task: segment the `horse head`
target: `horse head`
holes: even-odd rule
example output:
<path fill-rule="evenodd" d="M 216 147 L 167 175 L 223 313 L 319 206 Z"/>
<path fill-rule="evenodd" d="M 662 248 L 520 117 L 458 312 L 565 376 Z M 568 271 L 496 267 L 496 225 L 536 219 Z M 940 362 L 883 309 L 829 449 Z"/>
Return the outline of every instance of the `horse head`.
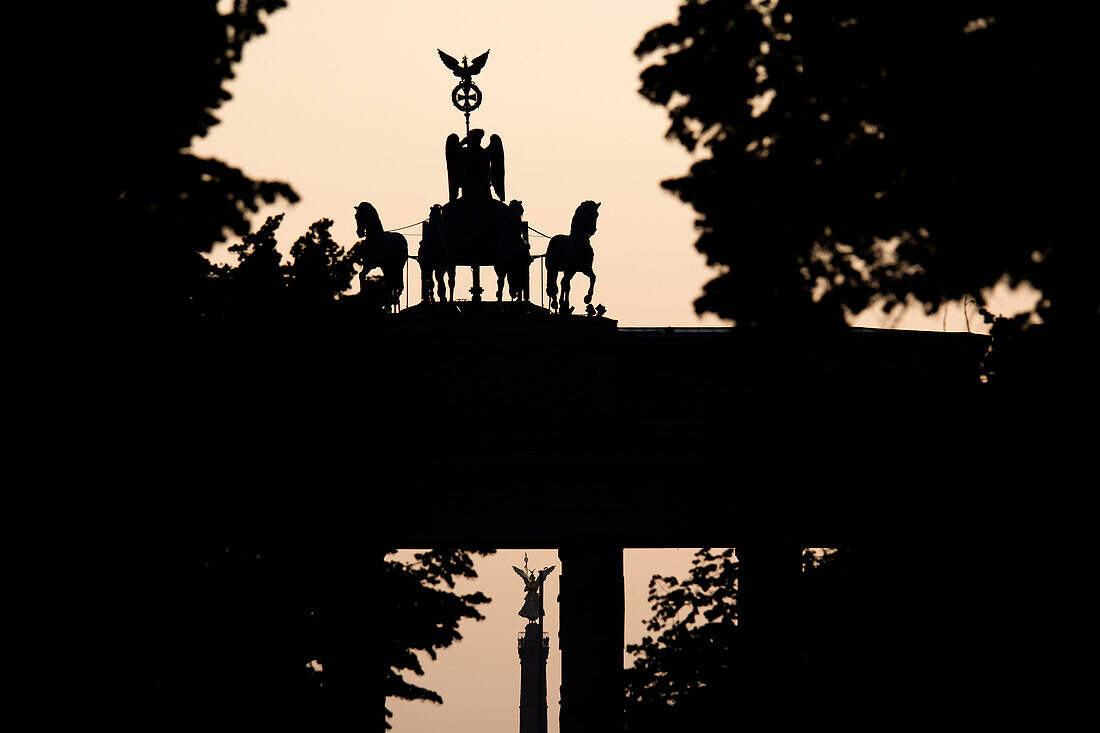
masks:
<path fill-rule="evenodd" d="M 570 234 L 575 236 L 578 235 L 586 237 L 591 237 L 596 231 L 596 222 L 598 215 L 598 209 L 600 203 L 589 200 L 583 202 L 577 207 L 572 220 L 570 230 Z"/>
<path fill-rule="evenodd" d="M 438 227 L 442 225 L 442 221 L 443 209 L 442 205 L 435 204 L 431 206 L 428 221 L 429 226 L 434 227 Z"/>
<path fill-rule="evenodd" d="M 425 267 L 434 267 L 437 261 L 444 256 L 442 230 L 442 207 L 437 204 L 431 207 L 423 231 L 423 237 L 420 243 L 419 257 Z"/>
<path fill-rule="evenodd" d="M 512 221 L 517 224 L 521 221 L 524 211 L 521 200 L 512 200 L 508 205 L 508 214 Z"/>
<path fill-rule="evenodd" d="M 355 219 L 357 227 L 357 237 L 363 237 L 369 233 L 378 233 L 382 228 L 379 216 L 376 209 L 369 202 L 362 202 L 355 207 Z"/>

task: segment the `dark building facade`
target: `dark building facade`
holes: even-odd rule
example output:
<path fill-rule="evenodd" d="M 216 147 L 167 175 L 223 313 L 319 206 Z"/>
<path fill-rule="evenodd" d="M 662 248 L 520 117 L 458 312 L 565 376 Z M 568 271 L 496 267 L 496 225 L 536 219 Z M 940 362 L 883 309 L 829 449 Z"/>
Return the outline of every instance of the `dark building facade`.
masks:
<path fill-rule="evenodd" d="M 125 405 L 133 426 L 126 442 L 132 458 L 118 471 L 116 496 L 123 502 L 140 496 L 152 514 L 142 530 L 167 543 L 173 532 L 235 527 L 275 536 L 307 526 L 343 541 L 347 551 L 331 560 L 364 581 L 341 591 L 352 605 L 369 606 L 369 569 L 388 547 L 473 547 L 558 548 L 560 564 L 561 733 L 622 730 L 623 551 L 627 547 L 735 546 L 744 568 L 743 622 L 757 655 L 746 662 L 779 675 L 794 662 L 790 584 L 803 546 L 859 546 L 880 565 L 882 607 L 891 627 L 937 616 L 933 597 L 966 592 L 958 558 L 973 558 L 976 540 L 967 530 L 981 510 L 972 490 L 981 467 L 944 458 L 942 435 L 980 412 L 979 367 L 989 339 L 974 335 L 848 329 L 840 332 L 764 334 L 734 329 L 629 329 L 603 318 L 542 319 L 537 322 L 501 317 L 386 320 L 371 328 L 287 331 L 276 337 L 232 330 L 167 341 L 129 366 L 137 392 L 159 397 Z M 524 677 L 520 719 L 546 718 L 545 644 L 540 633 L 519 644 Z M 164 374 L 199 374 L 213 366 L 243 384 L 221 417 L 198 414 L 210 402 L 206 389 L 186 380 L 165 389 Z M 179 415 L 232 423 L 235 443 L 218 471 L 194 457 L 204 433 L 188 431 Z M 922 566 L 897 573 L 895 547 L 928 547 Z M 150 499 L 147 486 L 170 465 L 175 483 Z M 914 649 L 944 627 L 934 623 L 913 628 Z M 935 577 L 934 593 L 909 604 L 911 587 Z M 903 694 L 912 672 L 903 669 L 886 696 Z"/>

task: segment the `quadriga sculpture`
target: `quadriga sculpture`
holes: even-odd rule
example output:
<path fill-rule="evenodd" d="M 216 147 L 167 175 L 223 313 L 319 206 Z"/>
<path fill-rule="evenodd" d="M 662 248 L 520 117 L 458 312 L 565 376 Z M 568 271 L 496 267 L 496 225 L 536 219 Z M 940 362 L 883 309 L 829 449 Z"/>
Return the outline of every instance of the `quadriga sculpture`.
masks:
<path fill-rule="evenodd" d="M 589 288 L 583 302 L 591 304 L 596 277 L 592 269 L 594 255 L 590 240 L 596 230 L 599 202 L 585 201 L 579 205 L 573 216 L 569 235 L 556 235 L 550 239 L 545 255 L 545 265 L 547 272 L 547 292 L 551 309 L 557 309 L 560 313 L 567 314 L 571 312 L 569 304 L 570 282 L 573 275 L 579 272 L 585 274 L 589 279 Z M 561 273 L 561 297 L 558 303 L 558 273 Z"/>
<path fill-rule="evenodd" d="M 390 305 L 397 305 L 404 288 L 403 269 L 408 258 L 408 247 L 405 237 L 397 232 L 385 232 L 376 209 L 369 202 L 361 202 L 355 209 L 357 235 L 362 239 L 352 247 L 349 253 L 353 261 L 362 267 L 359 273 L 361 292 L 365 292 L 367 275 L 375 268 L 380 268 L 390 293 Z"/>

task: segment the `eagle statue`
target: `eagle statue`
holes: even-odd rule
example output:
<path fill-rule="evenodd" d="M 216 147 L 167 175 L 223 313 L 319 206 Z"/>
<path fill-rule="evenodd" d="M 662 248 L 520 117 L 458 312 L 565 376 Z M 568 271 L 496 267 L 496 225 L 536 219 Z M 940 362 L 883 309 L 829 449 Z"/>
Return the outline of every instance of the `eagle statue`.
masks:
<path fill-rule="evenodd" d="M 471 62 L 468 62 L 464 56 L 461 65 L 458 60 L 442 51 L 437 49 L 438 54 L 446 67 L 452 71 L 455 76 L 461 79 L 467 79 L 479 73 L 486 64 L 489 53 L 488 49 L 484 54 L 477 57 Z"/>

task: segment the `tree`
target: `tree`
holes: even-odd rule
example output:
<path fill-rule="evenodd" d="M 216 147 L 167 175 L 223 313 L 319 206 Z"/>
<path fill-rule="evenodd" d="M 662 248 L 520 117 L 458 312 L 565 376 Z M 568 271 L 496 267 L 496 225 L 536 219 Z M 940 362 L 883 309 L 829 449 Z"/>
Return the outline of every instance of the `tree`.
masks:
<path fill-rule="evenodd" d="M 320 661 L 317 673 L 308 674 L 307 696 L 319 702 L 323 712 L 343 720 L 343 724 L 377 725 L 372 715 L 391 717 L 390 711 L 370 705 L 371 696 L 444 703 L 439 693 L 410 681 L 406 674 L 425 674 L 418 653 L 424 653 L 434 660 L 440 650 L 463 638 L 458 628 L 464 620 L 484 620 L 478 608 L 491 600 L 481 592 L 454 593 L 457 579 L 476 579 L 472 556 L 491 554 L 492 550 L 435 549 L 416 554 L 410 563 L 393 557 L 395 550 L 383 551 L 385 556 L 378 565 L 363 562 L 340 537 L 330 537 L 300 551 L 297 558 L 307 568 L 309 576 L 322 579 L 310 597 L 308 612 L 311 622 L 303 657 Z"/>
<path fill-rule="evenodd" d="M 626 716 L 631 731 L 702 730 L 708 724 L 723 717 L 721 711 L 728 706 L 737 707 L 734 680 L 740 636 L 737 625 L 736 601 L 737 561 L 731 548 L 720 551 L 702 547 L 695 555 L 688 575 L 682 582 L 674 577 L 653 576 L 649 585 L 649 599 L 654 613 L 647 623 L 649 634 L 638 644 L 627 646 L 627 652 L 634 656 L 633 664 L 626 670 Z"/>
<path fill-rule="evenodd" d="M 269 320 L 286 311 L 286 280 L 282 263 L 282 256 L 277 249 L 275 234 L 284 216 L 280 214 L 268 218 L 256 232 L 245 234 L 240 243 L 230 246 L 229 250 L 236 254 L 238 262 L 235 268 L 218 271 L 219 279 L 229 279 L 229 312 L 237 316 Z"/>
<path fill-rule="evenodd" d="M 914 0 L 886 3 L 869 0 L 688 0 L 681 6 L 677 21 L 649 30 L 634 52 L 641 58 L 660 53 L 660 61 L 643 70 L 641 94 L 670 111 L 669 137 L 708 154 L 693 165 L 688 175 L 661 184 L 697 210 L 700 233 L 696 246 L 720 273 L 706 285 L 695 309 L 752 326 L 833 325 L 877 302 L 889 310 L 913 300 L 931 312 L 946 302 L 968 297 L 985 307 L 989 288 L 1004 278 L 1011 286 L 1026 280 L 1045 293 L 1035 314 L 1049 322 L 1096 323 L 1098 300 L 1080 273 L 1095 272 L 1095 253 L 1071 234 L 1073 216 L 1064 187 L 1056 186 L 1059 153 L 1050 142 L 1067 138 L 1069 104 L 1048 106 L 1035 102 L 1057 93 L 1074 68 L 1062 15 L 1023 5 L 974 0 L 933 6 Z"/>
<path fill-rule="evenodd" d="M 743 727 L 749 730 L 783 728 L 781 720 L 812 721 L 815 728 L 840 720 L 854 721 L 874 703 L 857 698 L 873 690 L 869 672 L 881 673 L 884 668 L 868 663 L 868 648 L 877 647 L 897 648 L 902 644 L 875 632 L 877 620 L 867 618 L 865 594 L 877 592 L 861 569 L 862 555 L 849 549 L 806 548 L 803 553 L 799 595 L 797 642 L 800 660 L 792 677 L 799 686 L 777 691 L 768 688 L 772 681 L 759 679 L 750 651 L 751 640 L 742 631 L 737 607 L 742 569 L 733 549 L 698 549 L 686 578 L 653 576 L 649 584 L 649 600 L 654 613 L 647 623 L 648 636 L 626 649 L 635 659 L 626 672 L 626 715 L 631 731 L 704 730 L 719 727 Z M 763 700 L 781 699 L 783 711 L 760 705 Z M 896 659 L 893 664 L 904 666 L 908 660 Z"/>
<path fill-rule="evenodd" d="M 476 579 L 472 556 L 493 552 L 480 550 L 432 550 L 417 554 L 411 563 L 388 557 L 375 569 L 362 553 L 349 552 L 349 544 L 339 537 L 262 536 L 236 532 L 230 541 L 220 532 L 190 532 L 166 541 L 143 543 L 136 552 L 121 557 L 133 582 L 124 586 L 129 632 L 112 647 L 126 681 L 127 704 L 138 715 L 162 721 L 167 716 L 192 715 L 215 728 L 243 713 L 263 723 L 338 721 L 338 726 L 378 726 L 383 710 L 363 703 L 373 694 L 443 703 L 439 693 L 409 681 L 405 674 L 423 675 L 418 651 L 434 659 L 438 651 L 461 639 L 460 626 L 464 620 L 483 620 L 478 608 L 491 600 L 482 593 L 454 593 L 457 579 Z M 379 663 L 385 672 L 383 689 L 357 687 L 355 682 L 373 679 L 368 668 Z M 372 640 L 366 647 L 356 647 L 356 638 Z"/>
<path fill-rule="evenodd" d="M 676 21 L 653 29 L 640 41 L 635 54 L 655 60 L 642 74 L 642 95 L 670 111 L 669 136 L 702 155 L 687 175 L 661 184 L 696 209 L 699 234 L 696 246 L 719 271 L 694 305 L 744 326 L 787 328 L 808 325 L 840 326 L 852 314 L 878 302 L 888 310 L 915 301 L 930 313 L 943 303 L 971 297 L 994 323 L 985 376 L 995 384 L 974 397 L 963 425 L 972 455 L 982 457 L 982 476 L 944 514 L 965 531 L 921 551 L 922 561 L 908 563 L 904 579 L 952 603 L 949 612 L 893 579 L 890 600 L 906 612 L 904 635 L 892 627 L 891 641 L 906 640 L 910 687 L 940 698 L 978 676 L 1008 693 L 1014 717 L 1021 718 L 1021 701 L 1036 694 L 1016 680 L 1034 679 L 1034 671 L 1070 668 L 1052 649 L 1076 648 L 1078 636 L 1013 643 L 1021 634 L 997 602 L 1024 577 L 1035 578 L 1033 629 L 1070 629 L 1056 614 L 1074 603 L 1064 589 L 1076 587 L 1077 569 L 1056 575 L 1065 558 L 1088 556 L 1058 518 L 1079 492 L 1071 467 L 1089 452 L 1091 435 L 1066 418 L 1067 408 L 1086 416 L 1095 411 L 1095 386 L 1078 365 L 1100 325 L 1100 261 L 1084 213 L 1090 210 L 1075 175 L 1093 151 L 1079 111 L 1089 88 L 1084 27 L 1066 9 L 979 0 L 932 4 L 910 0 L 687 0 Z M 989 310 L 988 287 L 1027 282 L 1043 293 L 1033 311 L 1018 318 L 998 318 Z M 1028 545 L 1028 570 L 986 559 L 985 548 L 1013 541 L 999 529 L 1019 523 L 1034 527 L 1039 537 Z M 1024 511 L 1005 498 L 1012 491 L 1036 493 Z M 934 464 L 942 472 L 953 470 L 946 456 Z M 985 705 L 982 725 L 990 727 L 991 706 Z M 1048 710 L 1031 711 L 1049 727 Z M 887 564 L 881 555 L 863 562 Z"/>
<path fill-rule="evenodd" d="M 462 639 L 458 624 L 464 619 L 479 621 L 484 619 L 477 607 L 489 602 L 490 598 L 479 592 L 459 595 L 453 592 L 456 580 L 460 578 L 473 579 L 477 577 L 470 550 L 436 550 L 416 554 L 414 562 L 404 563 L 393 560 L 387 561 L 385 575 L 385 597 L 393 598 L 395 602 L 386 609 L 387 628 L 392 629 L 387 652 L 389 671 L 386 682 L 386 696 L 410 700 L 424 700 L 442 704 L 444 700 L 437 692 L 411 682 L 403 674 L 423 675 L 424 671 L 416 652 L 422 652 L 435 661 L 438 651 Z M 493 553 L 483 550 L 473 552 L 480 555 Z"/>
<path fill-rule="evenodd" d="M 203 136 L 218 121 L 213 112 L 231 97 L 224 88 L 249 41 L 265 32 L 264 16 L 286 6 L 285 0 L 237 0 L 223 9 L 216 0 L 178 0 L 166 3 L 125 3 L 100 11 L 106 15 L 97 37 L 96 110 L 103 110 L 102 116 L 92 116 L 92 141 L 103 158 L 96 167 L 97 198 L 106 217 L 97 246 L 101 269 L 109 273 L 110 287 L 98 288 L 103 297 L 113 298 L 112 319 L 164 322 L 194 315 L 192 299 L 208 269 L 203 254 L 228 234 L 247 235 L 250 214 L 279 199 L 295 203 L 297 195 L 287 183 L 255 180 L 221 160 L 201 158 L 188 151 L 193 138 Z"/>
<path fill-rule="evenodd" d="M 285 265 L 275 236 L 284 216 L 280 214 L 268 218 L 257 231 L 244 235 L 239 242 L 227 248 L 238 257 L 236 265 L 210 266 L 200 288 L 194 297 L 195 312 L 205 319 L 246 319 L 254 325 L 262 321 L 271 324 L 284 323 L 287 318 L 309 318 L 316 327 L 323 325 L 316 317 L 324 313 L 332 326 L 336 300 L 350 285 L 354 269 L 353 261 L 331 235 L 332 219 L 320 219 L 295 241 L 290 251 L 291 261 Z"/>
<path fill-rule="evenodd" d="M 333 240 L 330 230 L 334 221 L 326 218 L 313 222 L 306 233 L 297 239 L 290 252 L 293 260 L 289 267 L 292 293 L 298 308 L 312 312 L 332 304 L 338 296 L 349 288 L 354 272 L 354 265 L 342 247 Z"/>

